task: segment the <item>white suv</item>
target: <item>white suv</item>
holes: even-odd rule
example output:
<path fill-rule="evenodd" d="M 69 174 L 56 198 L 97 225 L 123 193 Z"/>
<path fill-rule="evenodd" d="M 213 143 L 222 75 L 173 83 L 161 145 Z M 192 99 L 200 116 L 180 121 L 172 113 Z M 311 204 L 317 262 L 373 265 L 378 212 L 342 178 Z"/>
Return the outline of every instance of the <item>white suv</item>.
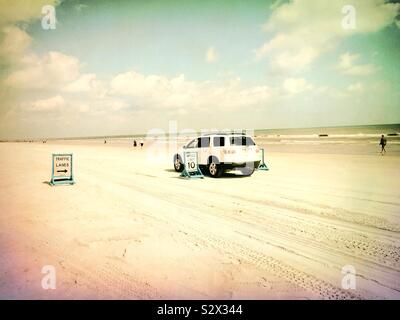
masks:
<path fill-rule="evenodd" d="M 250 136 L 242 134 L 229 134 L 222 133 L 218 134 L 208 134 L 202 135 L 194 139 L 184 146 L 173 157 L 175 171 L 180 172 L 184 170 L 183 159 L 183 151 L 196 151 L 198 155 L 198 161 L 200 169 L 203 173 L 208 172 L 213 177 L 220 177 L 224 171 L 239 169 L 243 175 L 250 176 L 259 165 L 261 160 L 261 153 L 259 148 Z"/>

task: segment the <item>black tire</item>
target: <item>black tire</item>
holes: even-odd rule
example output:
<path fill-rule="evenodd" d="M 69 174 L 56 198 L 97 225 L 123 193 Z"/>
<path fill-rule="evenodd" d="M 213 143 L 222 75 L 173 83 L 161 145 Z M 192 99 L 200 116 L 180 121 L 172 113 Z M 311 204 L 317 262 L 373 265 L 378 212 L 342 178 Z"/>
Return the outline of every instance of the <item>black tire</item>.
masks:
<path fill-rule="evenodd" d="M 174 168 L 176 172 L 182 172 L 184 168 L 184 166 L 183 162 L 181 158 L 177 153 L 174 157 Z"/>
<path fill-rule="evenodd" d="M 208 166 L 206 165 L 199 165 L 199 168 L 202 174 L 204 174 L 208 172 Z"/>
<path fill-rule="evenodd" d="M 223 166 L 221 165 L 216 157 L 211 157 L 208 162 L 208 173 L 209 173 L 211 177 L 216 178 L 220 177 L 222 174 L 224 170 L 223 171 Z"/>

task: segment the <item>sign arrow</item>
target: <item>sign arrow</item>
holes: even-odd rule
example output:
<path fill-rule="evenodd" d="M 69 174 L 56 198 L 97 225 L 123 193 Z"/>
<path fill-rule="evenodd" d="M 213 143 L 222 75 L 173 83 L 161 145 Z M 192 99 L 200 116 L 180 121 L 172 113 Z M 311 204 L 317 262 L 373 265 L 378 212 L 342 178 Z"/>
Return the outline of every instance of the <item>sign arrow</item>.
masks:
<path fill-rule="evenodd" d="M 60 172 L 67 173 L 67 172 L 66 168 L 65 170 L 57 170 L 57 172 Z"/>

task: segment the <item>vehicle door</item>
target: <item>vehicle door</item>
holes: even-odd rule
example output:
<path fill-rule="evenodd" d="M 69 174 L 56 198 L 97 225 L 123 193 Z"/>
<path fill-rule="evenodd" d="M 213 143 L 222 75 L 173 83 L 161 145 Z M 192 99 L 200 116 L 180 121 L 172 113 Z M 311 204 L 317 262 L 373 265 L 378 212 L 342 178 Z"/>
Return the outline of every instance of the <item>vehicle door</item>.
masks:
<path fill-rule="evenodd" d="M 203 165 L 207 164 L 208 158 L 210 154 L 210 137 L 208 136 L 206 137 L 199 137 L 198 140 L 197 144 L 198 148 L 197 147 L 198 153 L 198 159 L 199 163 Z"/>
<path fill-rule="evenodd" d="M 214 136 L 212 139 L 212 145 L 210 150 L 211 154 L 212 155 L 217 157 L 220 162 L 225 162 L 225 152 L 224 154 L 225 148 L 225 137 L 223 136 Z"/>

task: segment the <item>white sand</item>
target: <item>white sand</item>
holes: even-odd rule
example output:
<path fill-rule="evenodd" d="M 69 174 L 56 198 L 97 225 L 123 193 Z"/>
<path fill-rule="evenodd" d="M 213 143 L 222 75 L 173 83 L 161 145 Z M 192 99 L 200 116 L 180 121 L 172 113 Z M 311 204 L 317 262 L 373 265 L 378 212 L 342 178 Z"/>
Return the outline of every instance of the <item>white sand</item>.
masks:
<path fill-rule="evenodd" d="M 288 298 L 296 299 L 341 298 L 400 298 L 400 156 L 395 156 L 269 152 L 267 160 L 271 171 L 255 173 L 252 177 L 226 176 L 220 179 L 185 180 L 172 170 L 172 161 L 148 162 L 145 150 L 99 143 L 50 142 L 46 144 L 36 143 L 0 143 L 0 298 L 123 298 L 138 299 L 172 298 L 271 299 Z M 51 156 L 52 152 L 74 152 L 76 185 L 52 187 L 47 184 L 51 171 Z M 53 265 L 57 272 L 57 290 L 41 289 L 42 265 Z M 354 265 L 357 273 L 357 290 L 343 290 L 341 268 L 346 265 Z"/>

